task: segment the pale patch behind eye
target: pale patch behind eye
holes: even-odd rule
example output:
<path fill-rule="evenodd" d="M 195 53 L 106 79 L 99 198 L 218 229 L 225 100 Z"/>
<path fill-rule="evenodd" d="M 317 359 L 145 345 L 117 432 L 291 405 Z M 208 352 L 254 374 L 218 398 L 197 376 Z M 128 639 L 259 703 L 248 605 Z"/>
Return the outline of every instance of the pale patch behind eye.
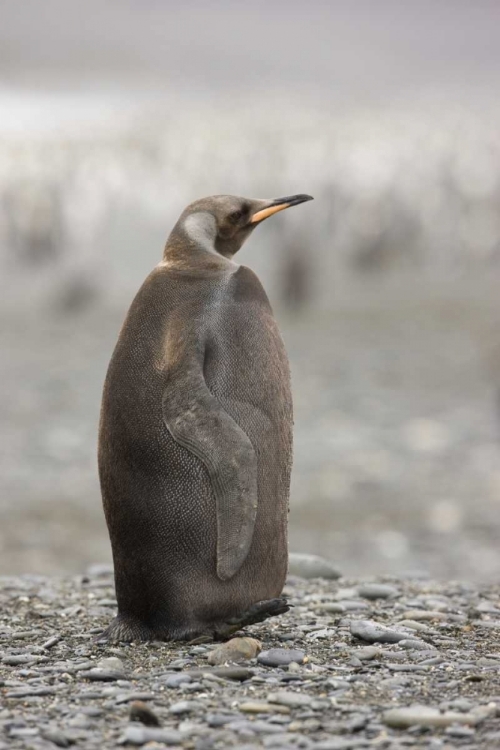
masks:
<path fill-rule="evenodd" d="M 208 212 L 204 211 L 200 211 L 189 215 L 185 219 L 183 225 L 184 230 L 189 239 L 190 239 L 203 248 L 208 251 L 216 254 L 215 243 L 217 232 L 217 224 L 214 216 Z"/>

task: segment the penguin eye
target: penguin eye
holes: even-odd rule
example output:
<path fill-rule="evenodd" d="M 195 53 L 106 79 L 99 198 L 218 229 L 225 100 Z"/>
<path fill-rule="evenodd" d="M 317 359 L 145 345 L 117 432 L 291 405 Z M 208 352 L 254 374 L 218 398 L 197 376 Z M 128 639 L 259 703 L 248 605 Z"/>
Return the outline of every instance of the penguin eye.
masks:
<path fill-rule="evenodd" d="M 238 210 L 229 214 L 228 218 L 231 223 L 236 224 L 240 222 L 242 218 L 246 215 L 246 211 L 242 210 Z"/>

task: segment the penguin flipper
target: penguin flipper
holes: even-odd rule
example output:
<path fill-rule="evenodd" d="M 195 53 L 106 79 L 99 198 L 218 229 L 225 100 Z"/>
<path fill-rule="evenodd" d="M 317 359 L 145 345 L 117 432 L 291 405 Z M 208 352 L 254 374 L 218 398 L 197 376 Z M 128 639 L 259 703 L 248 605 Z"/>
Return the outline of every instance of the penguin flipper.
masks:
<path fill-rule="evenodd" d="M 257 510 L 257 456 L 250 440 L 246 434 L 213 396 L 205 382 L 202 368 L 192 362 L 189 367 L 185 366 L 167 374 L 167 382 L 162 401 L 163 419 L 174 440 L 193 454 L 203 463 L 208 471 L 216 501 L 217 517 L 217 576 L 222 580 L 228 580 L 237 573 L 247 556 L 251 545 Z"/>

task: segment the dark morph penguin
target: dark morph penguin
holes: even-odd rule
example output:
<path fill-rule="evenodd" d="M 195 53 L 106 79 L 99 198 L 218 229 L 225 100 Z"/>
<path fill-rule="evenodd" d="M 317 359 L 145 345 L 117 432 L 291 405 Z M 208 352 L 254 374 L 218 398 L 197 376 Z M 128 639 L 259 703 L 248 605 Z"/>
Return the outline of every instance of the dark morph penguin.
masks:
<path fill-rule="evenodd" d="M 104 388 L 99 437 L 99 468 L 103 503 L 113 551 L 118 614 L 103 636 L 114 640 L 183 639 L 226 636 L 243 626 L 287 611 L 286 599 L 280 597 L 287 571 L 287 519 L 292 451 L 292 403 L 287 355 L 267 297 L 255 273 L 232 259 L 258 223 L 281 210 L 312 199 L 306 194 L 271 200 L 251 200 L 230 196 L 215 196 L 197 201 L 184 210 L 167 241 L 162 262 L 149 275 L 131 305 L 110 363 Z"/>

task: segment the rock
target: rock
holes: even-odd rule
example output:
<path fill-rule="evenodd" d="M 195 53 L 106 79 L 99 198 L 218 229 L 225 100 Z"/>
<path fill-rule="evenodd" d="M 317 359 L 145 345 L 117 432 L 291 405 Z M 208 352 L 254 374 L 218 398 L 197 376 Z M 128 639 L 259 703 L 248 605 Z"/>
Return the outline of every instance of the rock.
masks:
<path fill-rule="evenodd" d="M 397 597 L 401 594 L 398 589 L 392 585 L 379 583 L 368 583 L 359 587 L 357 591 L 358 595 L 369 600 L 386 599 L 392 599 Z"/>
<path fill-rule="evenodd" d="M 47 661 L 47 659 L 31 654 L 23 654 L 19 655 L 7 655 L 2 657 L 2 663 L 6 665 L 13 666 L 25 666 Z"/>
<path fill-rule="evenodd" d="M 317 555 L 301 553 L 290 553 L 289 558 L 289 567 L 288 571 L 290 575 L 296 576 L 307 579 L 319 578 L 332 579 L 337 579 L 341 577 L 340 572 L 335 568 L 331 562 Z"/>
<path fill-rule="evenodd" d="M 406 650 L 435 650 L 433 646 L 424 641 L 416 639 L 409 638 L 405 638 L 398 642 L 398 646 Z"/>
<path fill-rule="evenodd" d="M 417 621 L 445 620 L 448 619 L 447 615 L 444 613 L 439 611 L 419 610 L 408 610 L 404 612 L 404 618 L 407 619 Z"/>
<path fill-rule="evenodd" d="M 262 647 L 259 641 L 253 638 L 245 637 L 234 638 L 217 647 L 208 654 L 208 663 L 211 665 L 220 665 L 229 662 L 240 662 L 249 660 L 255 658 L 260 651 Z"/>
<path fill-rule="evenodd" d="M 242 682 L 251 678 L 254 674 L 254 670 L 242 667 L 208 667 L 204 669 L 195 669 L 189 670 L 189 673 L 182 673 L 187 674 L 193 678 L 198 678 L 212 675 L 226 680 Z"/>
<path fill-rule="evenodd" d="M 297 734 L 296 732 L 285 732 L 282 733 L 263 738 L 262 745 L 266 748 L 281 748 L 284 750 L 292 749 L 305 750 L 315 747 L 310 739 L 304 735 Z"/>
<path fill-rule="evenodd" d="M 313 702 L 313 698 L 309 695 L 302 693 L 298 693 L 286 691 L 280 691 L 268 694 L 267 699 L 270 703 L 274 703 L 293 708 L 308 706 Z"/>
<path fill-rule="evenodd" d="M 131 703 L 129 711 L 129 719 L 132 721 L 138 721 L 147 726 L 160 726 L 160 722 L 158 718 L 151 708 L 144 702 L 137 700 Z"/>
<path fill-rule="evenodd" d="M 365 647 L 359 648 L 352 651 L 352 656 L 355 657 L 361 661 L 368 661 L 373 659 L 378 658 L 382 655 L 382 650 L 379 648 L 371 646 L 367 646 Z"/>
<path fill-rule="evenodd" d="M 140 746 L 150 742 L 162 743 L 166 745 L 181 745 L 184 738 L 182 733 L 172 729 L 158 728 L 129 725 L 126 728 L 123 736 L 117 742 L 124 745 L 129 744 Z"/>
<path fill-rule="evenodd" d="M 70 740 L 60 729 L 52 727 L 47 727 L 41 729 L 41 735 L 43 738 L 59 747 L 68 748 L 72 743 Z"/>
<path fill-rule="evenodd" d="M 154 699 L 154 694 L 150 693 L 133 691 L 128 693 L 120 693 L 116 695 L 115 700 L 116 705 L 127 703 L 131 703 L 134 701 L 142 702 Z"/>
<path fill-rule="evenodd" d="M 418 632 L 433 632 L 431 633 L 437 632 L 430 628 L 422 622 L 414 621 L 416 620 L 403 619 L 396 624 L 400 627 L 404 627 Z"/>
<path fill-rule="evenodd" d="M 370 747 L 371 745 L 370 741 L 362 738 L 352 739 L 344 739 L 332 737 L 326 740 L 320 741 L 314 745 L 314 750 L 355 750 Z M 392 745 L 393 750 L 399 750 L 399 747 Z"/>
<path fill-rule="evenodd" d="M 278 734 L 282 732 L 281 727 L 268 721 L 260 720 L 251 721 L 247 720 L 236 720 L 225 726 L 227 728 L 240 734 L 249 732 L 257 734 L 269 734 L 273 733 Z"/>
<path fill-rule="evenodd" d="M 262 701 L 248 701 L 239 704 L 238 707 L 239 711 L 246 713 L 282 713 L 289 714 L 289 708 L 285 705 L 275 705 Z"/>
<path fill-rule="evenodd" d="M 397 643 L 402 640 L 408 639 L 411 634 L 409 631 L 388 628 L 380 624 L 370 620 L 352 620 L 350 624 L 350 631 L 352 635 L 360 639 L 371 643 L 375 642 L 386 643 Z"/>
<path fill-rule="evenodd" d="M 192 682 L 192 677 L 190 674 L 182 673 L 178 673 L 173 675 L 168 676 L 165 682 L 165 686 L 168 688 L 177 688 L 184 684 Z"/>
<path fill-rule="evenodd" d="M 266 651 L 262 651 L 257 658 L 257 661 L 262 665 L 274 667 L 286 666 L 293 662 L 300 664 L 304 663 L 306 656 L 304 651 L 296 649 L 274 648 Z"/>
<path fill-rule="evenodd" d="M 59 643 L 61 639 L 61 635 L 55 635 L 42 644 L 42 649 L 46 650 L 50 650 L 52 648 L 58 643 Z"/>
<path fill-rule="evenodd" d="M 89 670 L 84 670 L 79 672 L 80 676 L 91 681 L 100 681 L 107 682 L 126 679 L 126 675 L 122 672 L 99 668 L 97 667 Z"/>
<path fill-rule="evenodd" d="M 117 657 L 109 657 L 101 659 L 97 664 L 97 667 L 103 670 L 109 670 L 119 672 L 124 672 L 124 665 L 122 661 Z"/>
<path fill-rule="evenodd" d="M 55 695 L 57 691 L 54 687 L 37 687 L 33 686 L 10 691 L 5 694 L 5 697 L 11 699 L 23 699 L 27 697 L 38 696 L 42 696 Z"/>
<path fill-rule="evenodd" d="M 196 711 L 203 709 L 204 707 L 202 703 L 197 701 L 179 701 L 179 702 L 172 704 L 169 709 L 169 712 L 174 715 L 179 715 Z"/>
<path fill-rule="evenodd" d="M 382 716 L 382 721 L 387 725 L 393 728 L 406 728 L 417 725 L 427 727 L 445 727 L 455 724 L 475 725 L 486 717 L 479 714 L 474 714 L 474 712 L 464 713 L 453 711 L 442 712 L 437 708 L 419 705 L 415 705 L 404 708 L 395 708 L 385 711 Z"/>
<path fill-rule="evenodd" d="M 209 726 L 215 728 L 222 727 L 236 719 L 236 715 L 234 714 L 211 713 L 206 716 L 206 720 Z"/>
<path fill-rule="evenodd" d="M 469 738 L 475 735 L 475 729 L 467 726 L 453 724 L 445 729 L 445 733 L 449 736 L 460 738 Z"/>

